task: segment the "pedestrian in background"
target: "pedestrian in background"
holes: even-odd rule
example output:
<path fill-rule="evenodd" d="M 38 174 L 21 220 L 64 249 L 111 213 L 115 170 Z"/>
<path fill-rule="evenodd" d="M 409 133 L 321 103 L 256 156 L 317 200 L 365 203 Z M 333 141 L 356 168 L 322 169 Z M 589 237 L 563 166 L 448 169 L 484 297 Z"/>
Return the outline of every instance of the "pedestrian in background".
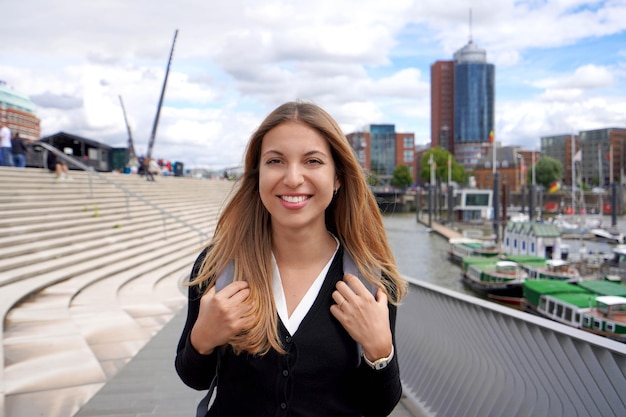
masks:
<path fill-rule="evenodd" d="M 26 167 L 26 158 L 28 150 L 24 140 L 20 136 L 18 131 L 13 136 L 11 141 L 12 147 L 12 151 L 14 166 L 18 168 L 22 168 Z"/>
<path fill-rule="evenodd" d="M 402 392 L 395 342 L 396 305 L 406 292 L 407 284 L 400 276 L 388 244 L 380 211 L 356 157 L 341 129 L 328 113 L 313 103 L 291 102 L 279 107 L 270 114 L 252 136 L 245 155 L 245 171 L 233 196 L 222 212 L 212 240 L 195 262 L 190 279 L 188 315 L 177 349 L 176 368 L 181 379 L 192 388 L 206 390 L 216 381 L 217 389 L 215 400 L 208 408 L 201 404 L 196 415 L 234 417 L 280 415 L 293 417 L 322 416 L 387 416 L 396 407 Z M 225 271 L 232 270 L 232 278 L 215 287 L 218 276 L 227 277 Z M 355 266 L 352 273 L 346 272 L 350 264 Z"/>
<path fill-rule="evenodd" d="M 67 179 L 72 180 L 74 179 L 70 176 L 69 170 L 66 163 L 62 160 L 57 157 L 53 152 L 48 151 L 47 159 L 47 163 L 48 169 L 56 174 L 56 180 L 63 180 Z"/>
<path fill-rule="evenodd" d="M 4 120 L 0 129 L 0 147 L 2 156 L 2 160 L 1 162 L 3 166 L 14 166 L 13 162 L 11 138 L 11 131 Z"/>

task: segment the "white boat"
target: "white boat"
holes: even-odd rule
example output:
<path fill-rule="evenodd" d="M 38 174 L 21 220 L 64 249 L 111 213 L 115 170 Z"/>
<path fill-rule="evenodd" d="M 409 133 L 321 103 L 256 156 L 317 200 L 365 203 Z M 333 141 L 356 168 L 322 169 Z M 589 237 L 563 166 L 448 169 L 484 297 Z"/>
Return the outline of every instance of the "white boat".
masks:
<path fill-rule="evenodd" d="M 464 258 L 477 256 L 486 257 L 495 257 L 499 255 L 499 251 L 497 245 L 492 241 L 488 241 L 467 237 L 449 238 L 449 255 L 451 260 L 460 264 Z"/>
<path fill-rule="evenodd" d="M 598 228 L 590 229 L 590 233 L 594 235 L 596 238 L 619 244 L 623 244 L 626 243 L 624 234 L 616 230 L 610 229 Z"/>

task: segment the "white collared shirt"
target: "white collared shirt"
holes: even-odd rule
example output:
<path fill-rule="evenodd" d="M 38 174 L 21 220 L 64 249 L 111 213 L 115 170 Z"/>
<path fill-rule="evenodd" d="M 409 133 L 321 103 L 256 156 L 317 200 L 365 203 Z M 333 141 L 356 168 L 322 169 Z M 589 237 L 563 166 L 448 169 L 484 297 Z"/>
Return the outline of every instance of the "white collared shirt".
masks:
<path fill-rule="evenodd" d="M 312 306 L 322 286 L 327 273 L 339 247 L 339 242 L 337 238 L 331 234 L 337 243 L 335 250 L 327 263 L 290 316 L 288 314 L 287 306 L 279 270 L 274 256 L 272 254 L 273 274 L 272 286 L 274 299 L 279 317 L 290 334 L 294 335 L 302 321 Z"/>

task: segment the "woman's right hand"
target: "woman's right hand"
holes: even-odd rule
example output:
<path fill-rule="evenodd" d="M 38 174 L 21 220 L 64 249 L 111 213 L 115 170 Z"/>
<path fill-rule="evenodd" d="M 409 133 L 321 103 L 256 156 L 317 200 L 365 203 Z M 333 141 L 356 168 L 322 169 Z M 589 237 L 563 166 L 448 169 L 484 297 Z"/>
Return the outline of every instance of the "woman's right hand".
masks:
<path fill-rule="evenodd" d="M 215 348 L 227 344 L 235 336 L 247 328 L 252 320 L 249 314 L 252 307 L 248 299 L 250 292 L 248 283 L 244 281 L 236 281 L 226 286 L 218 292 L 213 287 L 202 296 L 198 317 L 191 331 L 190 340 L 193 347 L 200 353 L 206 355 L 211 354 Z"/>

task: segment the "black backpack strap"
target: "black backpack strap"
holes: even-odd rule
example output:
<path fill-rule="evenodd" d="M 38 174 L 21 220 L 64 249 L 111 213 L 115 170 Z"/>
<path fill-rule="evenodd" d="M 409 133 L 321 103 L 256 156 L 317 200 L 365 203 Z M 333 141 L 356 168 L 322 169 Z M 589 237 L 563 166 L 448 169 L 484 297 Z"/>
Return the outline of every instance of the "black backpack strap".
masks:
<path fill-rule="evenodd" d="M 214 391 L 217 385 L 217 374 L 213 379 L 209 388 L 206 394 L 200 401 L 197 406 L 196 417 L 205 417 L 208 411 L 210 401 Z"/>
<path fill-rule="evenodd" d="M 218 352 L 216 375 L 213 379 L 209 388 L 206 394 L 198 404 L 196 412 L 196 417 L 205 417 L 208 410 L 211 399 L 216 388 L 222 353 L 221 348 Z M 216 291 L 219 291 L 232 282 L 234 278 L 234 263 L 231 261 L 224 270 L 217 278 L 215 284 Z"/>

